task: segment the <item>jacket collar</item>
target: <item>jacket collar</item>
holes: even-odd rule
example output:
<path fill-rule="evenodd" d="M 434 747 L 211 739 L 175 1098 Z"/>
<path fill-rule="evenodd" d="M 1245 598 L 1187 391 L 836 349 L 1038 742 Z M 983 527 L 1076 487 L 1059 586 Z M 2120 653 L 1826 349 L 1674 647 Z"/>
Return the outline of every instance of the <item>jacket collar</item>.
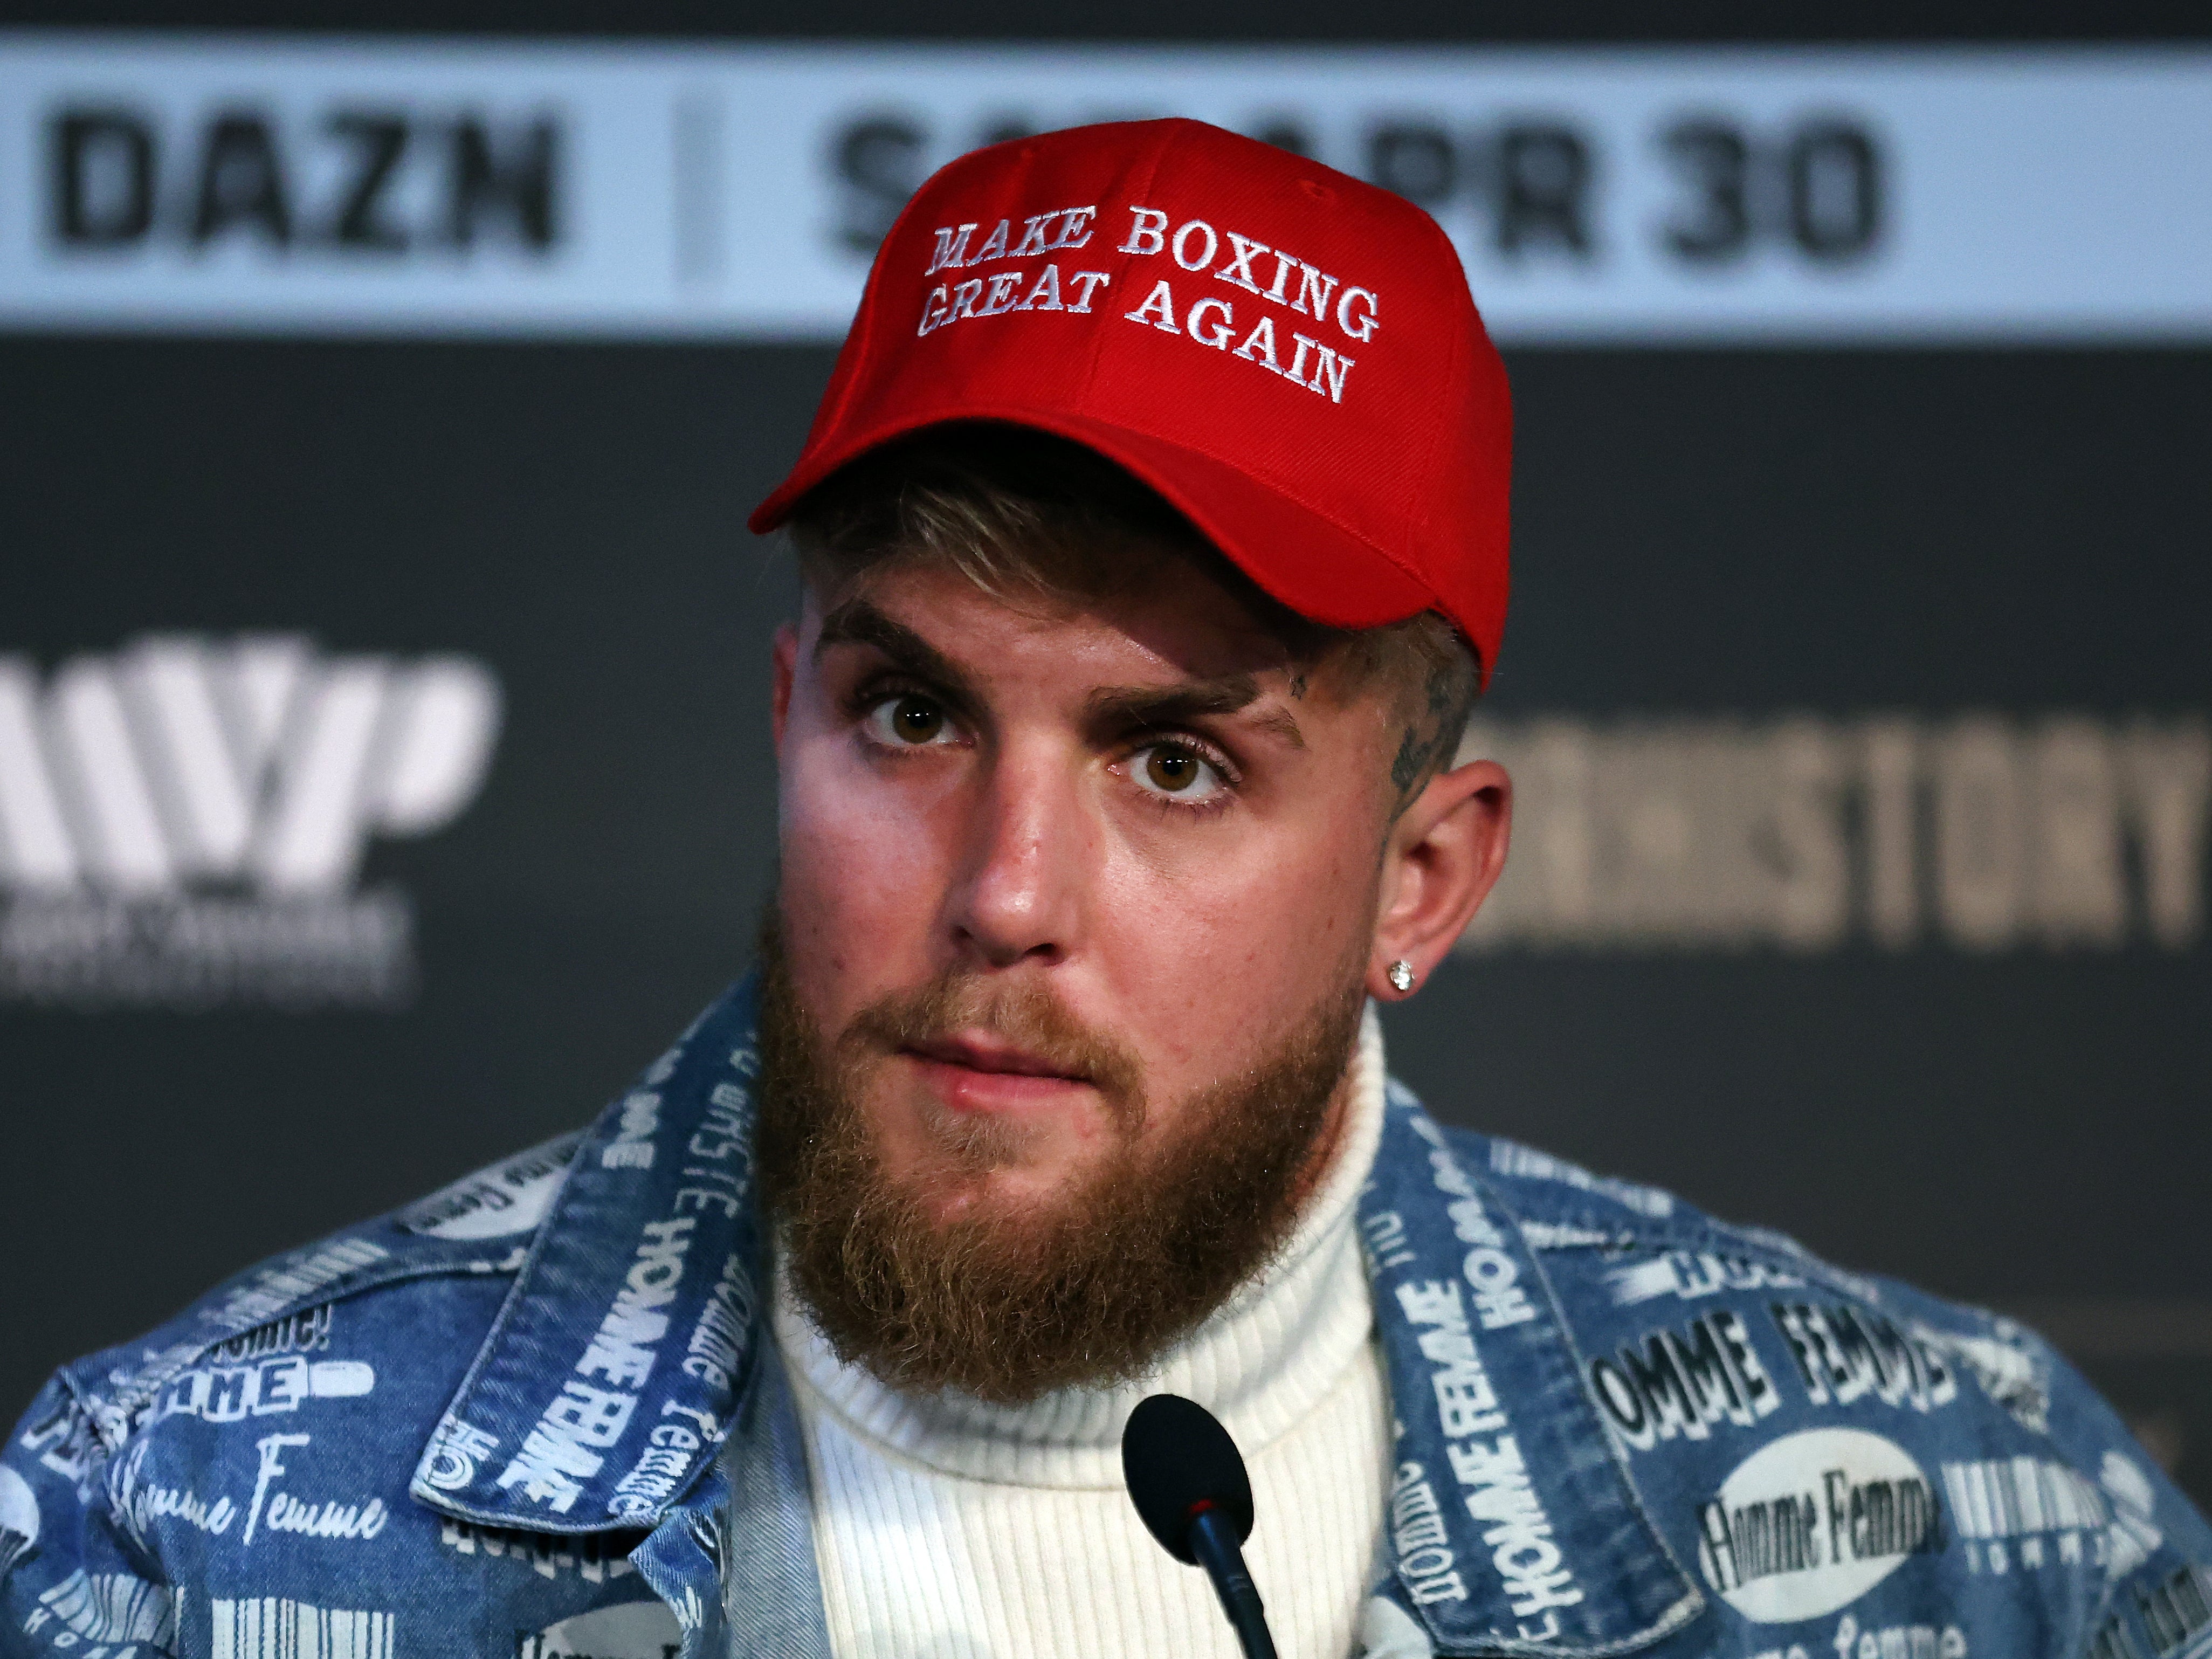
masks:
<path fill-rule="evenodd" d="M 751 1186 L 754 979 L 725 994 L 586 1133 L 493 1326 L 422 1457 L 410 1491 L 418 1502 L 461 1519 L 547 1534 L 654 1528 L 714 1464 L 756 1352 L 762 1242 Z"/>
<path fill-rule="evenodd" d="M 1551 1284 L 1500 1194 L 1406 1090 L 1391 1084 L 1374 1176 L 1362 1197 L 1361 1227 L 1390 1386 L 1398 1444 L 1382 1549 L 1390 1568 L 1379 1592 L 1419 1624 L 1436 1652 L 1580 1656 L 1622 1654 L 1653 1644 L 1698 1616 L 1704 1601 L 1657 1532 L 1582 1381 L 1583 1368 Z"/>
<path fill-rule="evenodd" d="M 730 1500 L 716 1453 L 737 1421 L 739 1479 L 805 1488 L 803 1460 L 774 1441 L 781 1378 L 752 1376 L 779 1363 L 764 1335 L 765 1242 L 752 1194 L 755 979 L 727 992 L 587 1133 L 495 1322 L 420 1462 L 411 1492 L 433 1510 L 483 1523 L 553 1534 L 658 1528 L 645 1550 L 690 1620 L 713 1624 L 720 1610 L 696 1604 L 725 1564 L 710 1513 Z M 1391 1084 L 1374 1174 L 1360 1200 L 1360 1224 L 1398 1430 L 1380 1593 L 1419 1625 L 1438 1653 L 1506 1652 L 1560 1659 L 1625 1653 L 1656 1642 L 1698 1615 L 1704 1601 L 1659 1535 L 1582 1382 L 1583 1368 L 1550 1283 L 1504 1199 L 1401 1086 Z M 776 1555 L 802 1554 L 806 1573 L 763 1572 L 803 1597 L 811 1580 L 812 1553 L 799 1523 Z M 818 1584 L 800 1620 L 818 1620 Z"/>

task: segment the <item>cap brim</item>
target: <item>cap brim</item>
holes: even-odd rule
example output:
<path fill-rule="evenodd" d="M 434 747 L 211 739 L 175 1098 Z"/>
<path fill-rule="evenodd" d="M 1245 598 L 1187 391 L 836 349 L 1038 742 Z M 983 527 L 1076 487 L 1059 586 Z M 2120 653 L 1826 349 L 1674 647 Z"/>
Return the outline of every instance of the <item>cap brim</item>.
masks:
<path fill-rule="evenodd" d="M 811 457 L 754 511 L 747 522 L 756 533 L 766 533 L 784 523 L 805 494 L 839 468 L 886 443 L 933 426 L 979 421 L 1004 422 L 1048 432 L 1090 447 L 1126 469 L 1172 504 L 1264 591 L 1307 619 L 1334 628 L 1365 628 L 1401 621 L 1439 605 L 1436 595 L 1370 543 L 1226 462 L 1188 447 L 1064 411 L 968 406 L 957 416 L 941 413 L 875 428 L 830 452 Z"/>

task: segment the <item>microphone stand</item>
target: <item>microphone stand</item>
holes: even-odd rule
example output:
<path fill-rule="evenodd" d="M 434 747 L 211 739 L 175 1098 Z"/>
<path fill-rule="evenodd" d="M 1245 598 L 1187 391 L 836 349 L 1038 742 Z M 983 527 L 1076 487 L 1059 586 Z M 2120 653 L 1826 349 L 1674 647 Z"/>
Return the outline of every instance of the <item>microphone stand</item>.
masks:
<path fill-rule="evenodd" d="M 1206 1502 L 1192 1515 L 1185 1537 L 1194 1557 L 1210 1577 L 1246 1659 L 1278 1659 L 1260 1594 L 1243 1559 L 1240 1543 L 1231 1519 L 1216 1505 Z"/>

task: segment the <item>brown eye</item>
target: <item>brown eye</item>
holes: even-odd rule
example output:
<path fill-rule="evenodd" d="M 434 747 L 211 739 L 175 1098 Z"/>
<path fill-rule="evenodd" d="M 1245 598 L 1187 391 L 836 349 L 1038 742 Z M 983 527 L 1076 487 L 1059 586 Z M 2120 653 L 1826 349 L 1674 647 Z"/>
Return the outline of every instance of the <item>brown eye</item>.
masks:
<path fill-rule="evenodd" d="M 1152 743 L 1129 757 L 1127 775 L 1142 791 L 1158 799 L 1171 799 L 1185 805 L 1212 801 L 1228 785 L 1216 764 L 1187 744 L 1171 740 Z"/>
<path fill-rule="evenodd" d="M 948 734 L 948 720 L 944 708 L 932 699 L 916 693 L 885 698 L 870 711 L 866 720 L 878 742 L 908 746 L 924 746 L 945 741 Z"/>
<path fill-rule="evenodd" d="M 1176 793 L 1187 791 L 1200 777 L 1201 761 L 1189 750 L 1162 744 L 1152 749 L 1146 761 L 1146 773 L 1152 784 L 1164 793 Z"/>
<path fill-rule="evenodd" d="M 897 700 L 892 713 L 893 729 L 902 740 L 914 744 L 927 743 L 935 738 L 942 730 L 944 720 L 943 712 L 936 705 L 921 697 L 908 696 Z"/>

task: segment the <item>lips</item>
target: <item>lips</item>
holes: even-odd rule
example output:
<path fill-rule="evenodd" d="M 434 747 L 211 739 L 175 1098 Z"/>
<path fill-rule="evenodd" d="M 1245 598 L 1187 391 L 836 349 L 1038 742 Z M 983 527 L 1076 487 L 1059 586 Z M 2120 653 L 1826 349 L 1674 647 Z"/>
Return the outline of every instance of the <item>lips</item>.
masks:
<path fill-rule="evenodd" d="M 933 1039 L 904 1045 L 902 1052 L 915 1059 L 940 1065 L 959 1066 L 984 1074 L 1022 1077 L 1079 1084 L 1090 1079 L 1054 1060 L 1026 1051 L 986 1034 L 977 1033 Z"/>
<path fill-rule="evenodd" d="M 969 1032 L 901 1045 L 900 1054 L 917 1069 L 922 1081 L 945 1109 L 958 1114 L 1024 1115 L 1038 1110 L 1063 1109 L 1091 1089 L 1090 1079 L 1070 1070 L 1066 1065 L 1006 1042 L 986 1032 Z"/>

